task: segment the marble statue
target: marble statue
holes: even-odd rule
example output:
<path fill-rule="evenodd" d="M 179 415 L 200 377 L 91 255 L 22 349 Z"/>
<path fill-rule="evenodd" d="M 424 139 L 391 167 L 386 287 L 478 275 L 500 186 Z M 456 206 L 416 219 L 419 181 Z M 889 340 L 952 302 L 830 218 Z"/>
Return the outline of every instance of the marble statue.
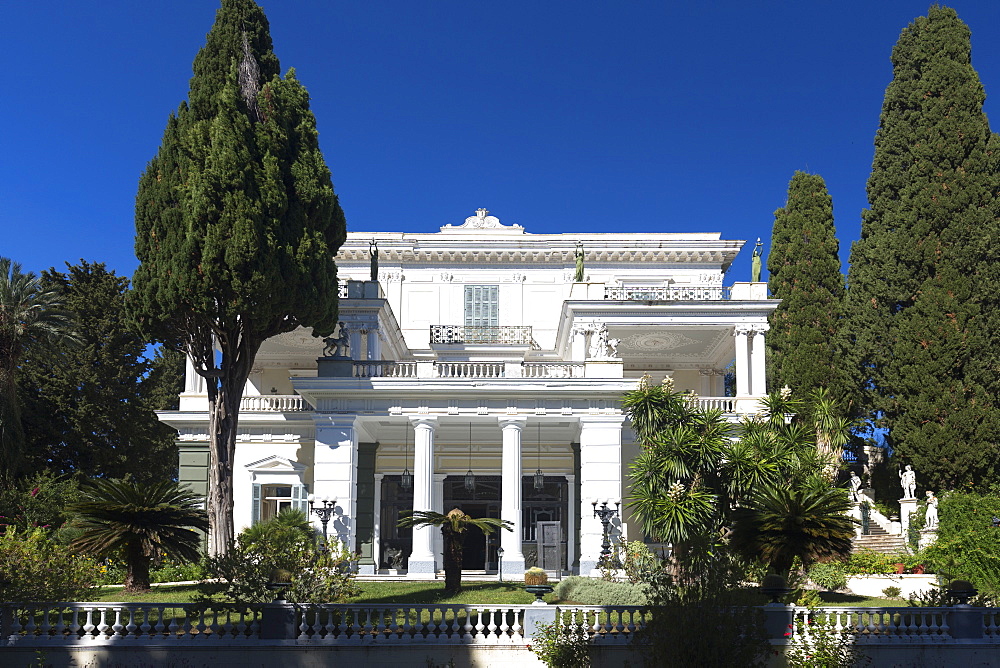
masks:
<path fill-rule="evenodd" d="M 590 350 L 589 349 L 591 359 L 607 359 L 610 357 L 608 333 L 607 326 L 602 324 L 596 328 L 591 337 Z"/>
<path fill-rule="evenodd" d="M 339 335 L 336 337 L 329 337 L 322 339 L 325 345 L 323 352 L 323 357 L 345 357 L 349 348 L 349 336 L 347 328 L 343 322 L 339 322 Z"/>
<path fill-rule="evenodd" d="M 758 238 L 751 257 L 751 282 L 760 282 L 761 277 L 762 265 L 761 255 L 762 253 L 762 241 Z"/>
<path fill-rule="evenodd" d="M 584 263 L 585 251 L 582 242 L 577 242 L 576 248 L 574 253 L 575 261 L 575 267 L 574 282 L 582 282 L 584 279 Z"/>
<path fill-rule="evenodd" d="M 925 518 L 925 529 L 938 529 L 938 500 L 931 490 L 926 492 L 927 502 L 927 508 Z"/>
<path fill-rule="evenodd" d="M 852 472 L 849 481 L 849 486 L 851 501 L 856 502 L 861 502 L 861 493 L 862 481 L 856 472 Z"/>
<path fill-rule="evenodd" d="M 911 465 L 906 465 L 904 470 L 899 472 L 900 481 L 903 491 L 903 499 L 911 499 L 915 498 L 916 482 L 916 476 Z"/>
<path fill-rule="evenodd" d="M 370 281 L 378 281 L 378 257 L 379 253 L 376 240 L 372 240 L 370 243 Z"/>

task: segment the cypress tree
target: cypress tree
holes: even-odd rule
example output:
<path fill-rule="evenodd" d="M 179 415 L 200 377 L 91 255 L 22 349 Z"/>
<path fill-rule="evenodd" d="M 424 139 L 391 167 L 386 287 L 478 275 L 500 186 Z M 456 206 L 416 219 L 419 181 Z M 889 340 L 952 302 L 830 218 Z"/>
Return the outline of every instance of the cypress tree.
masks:
<path fill-rule="evenodd" d="M 158 340 L 182 346 L 206 381 L 209 404 L 210 461 L 208 510 L 211 524 L 210 553 L 224 553 L 233 539 L 232 471 L 240 396 L 263 340 L 305 325 L 321 336 L 330 333 L 336 325 L 336 269 L 332 258 L 346 236 L 345 221 L 318 145 L 318 135 L 307 92 L 290 69 L 282 79 L 263 10 L 251 0 L 223 0 L 214 24 L 194 62 L 188 100 L 169 118 L 160 149 L 141 176 L 136 203 L 136 253 L 141 263 L 134 276 L 132 304 L 137 322 Z"/>
<path fill-rule="evenodd" d="M 770 329 L 767 335 L 767 359 L 768 386 L 772 388 L 791 387 L 797 397 L 808 397 L 818 388 L 827 388 L 835 400 L 844 394 L 840 380 L 840 362 L 836 347 L 836 336 L 843 309 L 844 278 L 840 270 L 839 243 L 836 237 L 832 211 L 832 199 L 821 176 L 797 171 L 789 183 L 786 206 L 776 211 L 768 263 L 770 293 L 783 301 L 769 316 Z"/>
<path fill-rule="evenodd" d="M 982 109 L 985 93 L 971 62 L 970 31 L 953 9 L 935 6 L 904 29 L 891 55 L 895 75 L 886 92 L 875 142 L 873 168 L 867 186 L 869 208 L 863 212 L 861 238 L 852 246 L 848 284 L 846 348 L 858 400 L 858 415 L 888 429 L 887 441 L 900 463 L 913 463 L 923 485 L 936 489 L 977 482 L 994 475 L 998 453 L 995 340 L 996 273 L 990 251 L 997 232 L 997 174 L 990 129 Z"/>

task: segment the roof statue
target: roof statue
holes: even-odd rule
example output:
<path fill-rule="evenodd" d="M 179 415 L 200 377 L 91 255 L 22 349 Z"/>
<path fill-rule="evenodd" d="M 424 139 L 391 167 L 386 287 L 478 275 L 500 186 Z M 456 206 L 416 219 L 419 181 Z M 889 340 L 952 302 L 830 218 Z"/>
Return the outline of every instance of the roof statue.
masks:
<path fill-rule="evenodd" d="M 751 263 L 751 282 L 760 282 L 761 277 L 762 263 L 761 257 L 762 251 L 762 241 L 758 238 L 752 254 Z"/>

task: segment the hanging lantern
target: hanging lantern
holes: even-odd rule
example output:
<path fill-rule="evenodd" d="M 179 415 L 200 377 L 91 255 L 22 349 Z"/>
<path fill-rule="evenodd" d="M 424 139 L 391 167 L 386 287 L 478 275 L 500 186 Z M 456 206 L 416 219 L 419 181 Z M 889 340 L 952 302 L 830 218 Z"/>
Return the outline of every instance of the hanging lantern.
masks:
<path fill-rule="evenodd" d="M 540 467 L 540 424 L 539 422 L 537 427 L 536 448 L 536 460 L 537 468 L 533 478 L 533 485 L 535 490 L 539 491 L 543 490 L 545 483 L 544 475 Z"/>
<path fill-rule="evenodd" d="M 408 426 L 404 423 L 405 445 L 405 451 L 404 470 L 401 477 L 401 481 L 400 485 L 403 490 L 410 490 L 413 485 L 413 476 L 408 467 L 409 458 L 408 445 L 408 437 L 409 431 Z"/>
<path fill-rule="evenodd" d="M 464 488 L 471 494 L 475 494 L 476 478 L 471 468 L 472 460 L 472 425 L 470 421 L 469 428 L 469 468 L 464 478 Z"/>

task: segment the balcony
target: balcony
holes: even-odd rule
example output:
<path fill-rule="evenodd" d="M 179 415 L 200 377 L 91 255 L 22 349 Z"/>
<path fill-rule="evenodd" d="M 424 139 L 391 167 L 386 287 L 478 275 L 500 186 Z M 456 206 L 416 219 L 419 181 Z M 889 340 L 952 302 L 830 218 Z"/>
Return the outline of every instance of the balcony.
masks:
<path fill-rule="evenodd" d="M 532 326 L 504 326 L 470 327 L 458 325 L 431 325 L 430 330 L 430 344 L 474 344 L 497 345 L 532 346 Z"/>
<path fill-rule="evenodd" d="M 730 296 L 730 288 L 721 286 L 699 286 L 643 287 L 615 287 L 605 286 L 604 291 L 604 300 L 631 301 L 708 301 L 728 300 Z"/>
<path fill-rule="evenodd" d="M 585 363 L 563 362 L 424 362 L 405 361 L 401 362 L 374 360 L 353 362 L 353 378 L 459 378 L 480 379 L 503 378 L 556 379 L 563 378 L 584 378 Z"/>

